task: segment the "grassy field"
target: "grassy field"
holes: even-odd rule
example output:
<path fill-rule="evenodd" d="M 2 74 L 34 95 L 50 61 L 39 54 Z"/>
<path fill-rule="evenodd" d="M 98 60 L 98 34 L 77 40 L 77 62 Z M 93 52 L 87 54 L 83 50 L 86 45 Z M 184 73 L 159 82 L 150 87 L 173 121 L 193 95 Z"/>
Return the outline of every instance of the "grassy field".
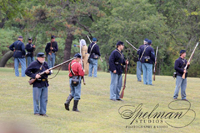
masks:
<path fill-rule="evenodd" d="M 82 85 L 81 99 L 79 103 L 79 107 L 80 113 L 64 110 L 64 103 L 69 93 L 69 89 L 68 72 L 64 71 L 61 71 L 56 78 L 50 80 L 49 92 L 48 97 L 47 114 L 49 117 L 33 116 L 32 87 L 28 83 L 29 78 L 15 77 L 13 69 L 9 68 L 0 68 L 0 102 L 1 100 L 0 109 L 0 121 L 11 121 L 13 120 L 27 123 L 40 132 L 57 133 L 64 133 L 69 132 L 74 133 L 78 132 L 95 133 L 120 133 L 127 132 L 144 133 L 148 132 L 153 133 L 164 133 L 168 132 L 171 133 L 175 132 L 180 133 L 197 133 L 200 129 L 200 103 L 199 105 L 200 97 L 200 78 L 188 78 L 188 83 L 186 92 L 187 94 L 187 98 L 191 104 L 191 109 L 196 112 L 196 118 L 191 124 L 183 128 L 174 128 L 168 125 L 164 122 L 169 122 L 176 126 L 186 125 L 189 122 L 194 118 L 194 112 L 190 111 L 182 118 L 178 120 L 167 120 L 163 119 L 160 123 L 144 122 L 145 118 L 141 123 L 134 121 L 132 125 L 129 125 L 133 119 L 123 119 L 118 112 L 118 110 L 121 106 L 128 105 L 132 105 L 130 108 L 133 112 L 135 107 L 142 103 L 143 104 L 142 109 L 143 112 L 151 112 L 158 103 L 159 107 L 155 110 L 158 112 L 168 112 L 173 111 L 168 108 L 168 104 L 174 99 L 172 98 L 175 86 L 175 81 L 172 77 L 166 76 L 156 76 L 156 81 L 153 82 L 154 86 L 147 86 L 142 84 L 144 83 L 137 82 L 135 75 L 127 75 L 127 86 L 125 90 L 125 94 L 122 102 L 109 100 L 110 73 L 98 72 L 98 78 L 93 78 L 85 77 L 86 85 Z M 189 103 L 185 101 L 179 101 L 173 105 L 173 108 L 180 109 L 187 109 Z M 72 109 L 73 101 L 70 106 Z M 141 126 L 150 126 L 148 127 L 143 127 Z M 163 128 L 157 126 L 163 126 Z M 132 126 L 128 128 L 127 126 Z"/>

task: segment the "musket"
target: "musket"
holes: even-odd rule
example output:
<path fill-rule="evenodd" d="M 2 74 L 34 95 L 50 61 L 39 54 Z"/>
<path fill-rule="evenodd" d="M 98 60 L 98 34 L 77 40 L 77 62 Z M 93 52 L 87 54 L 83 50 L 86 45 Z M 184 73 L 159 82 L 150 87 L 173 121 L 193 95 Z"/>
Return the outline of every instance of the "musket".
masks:
<path fill-rule="evenodd" d="M 123 98 L 124 94 L 124 92 L 126 85 L 126 80 L 127 72 L 128 64 L 126 62 L 125 71 L 125 75 L 123 88 L 121 93 L 120 98 Z"/>
<path fill-rule="evenodd" d="M 157 62 L 157 55 L 158 51 L 158 47 L 157 45 L 156 54 L 154 67 L 154 73 L 153 80 L 155 81 L 156 68 Z"/>
<path fill-rule="evenodd" d="M 126 40 L 126 41 L 134 50 L 138 51 L 138 49 L 131 44 L 131 43 Z"/>
<path fill-rule="evenodd" d="M 65 64 L 73 60 L 74 59 L 76 58 L 71 58 L 73 59 L 70 59 L 59 64 L 51 68 L 50 68 L 46 70 L 50 71 Z M 32 78 L 28 81 L 31 86 L 37 79 L 34 79 Z M 42 75 L 46 72 L 44 71 L 40 73 L 37 74 Z"/>
<path fill-rule="evenodd" d="M 197 47 L 199 44 L 199 42 L 197 42 L 197 43 L 188 61 L 190 63 L 191 60 Z M 184 70 L 187 70 L 188 64 L 186 64 L 186 67 L 185 65 Z M 183 73 L 182 78 L 185 79 L 185 74 L 187 73 Z"/>
<path fill-rule="evenodd" d="M 87 34 L 87 37 L 90 42 L 91 44 L 92 42 Z M 101 55 L 100 58 L 101 62 L 103 62 L 102 57 L 101 59 Z"/>
<path fill-rule="evenodd" d="M 81 61 L 82 69 L 85 69 L 83 68 L 82 55 L 82 47 L 79 39 L 80 52 L 81 56 Z M 84 75 L 83 77 L 83 84 L 86 85 Z"/>

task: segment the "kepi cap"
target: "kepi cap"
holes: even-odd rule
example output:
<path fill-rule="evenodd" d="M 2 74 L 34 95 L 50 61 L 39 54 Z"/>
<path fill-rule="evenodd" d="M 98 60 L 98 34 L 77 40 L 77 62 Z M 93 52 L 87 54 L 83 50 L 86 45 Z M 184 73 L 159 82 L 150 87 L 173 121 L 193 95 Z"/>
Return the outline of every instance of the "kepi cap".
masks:
<path fill-rule="evenodd" d="M 41 57 L 45 58 L 46 57 L 44 53 L 40 52 L 37 54 L 37 57 Z"/>
<path fill-rule="evenodd" d="M 79 58 L 81 58 L 82 57 L 80 53 L 78 53 L 74 55 L 74 57 Z"/>

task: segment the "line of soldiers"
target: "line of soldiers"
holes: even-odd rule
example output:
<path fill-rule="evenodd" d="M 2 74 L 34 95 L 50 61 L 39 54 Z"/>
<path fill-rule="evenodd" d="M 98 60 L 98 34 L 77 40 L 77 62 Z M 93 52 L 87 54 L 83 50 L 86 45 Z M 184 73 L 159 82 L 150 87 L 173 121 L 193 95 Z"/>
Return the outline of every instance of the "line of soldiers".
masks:
<path fill-rule="evenodd" d="M 45 49 L 46 53 L 48 57 L 48 65 L 45 61 L 45 53 L 37 53 L 37 60 L 31 63 L 26 70 L 26 75 L 32 78 L 37 79 L 33 84 L 33 96 L 34 114 L 37 115 L 47 116 L 46 113 L 46 109 L 48 98 L 48 76 L 53 72 L 46 70 L 49 68 L 54 66 L 55 60 L 55 53 L 58 49 L 57 44 L 54 36 L 51 36 L 52 42 L 48 43 Z M 70 63 L 68 67 L 69 73 L 69 79 L 71 92 L 68 97 L 64 105 L 66 110 L 69 110 L 70 101 L 74 98 L 74 105 L 72 109 L 74 111 L 79 112 L 78 107 L 78 103 L 80 99 L 81 93 L 81 80 L 85 73 L 85 67 L 86 69 L 89 61 L 89 77 L 92 77 L 92 72 L 94 68 L 94 77 L 97 77 L 98 60 L 100 56 L 99 46 L 96 44 L 98 40 L 94 37 L 91 44 L 90 44 L 88 50 L 85 40 L 82 39 L 80 42 L 81 51 L 82 55 L 80 54 L 75 54 L 74 57 L 75 59 Z M 112 52 L 109 58 L 109 70 L 111 75 L 110 92 L 110 100 L 117 101 L 123 101 L 120 98 L 120 94 L 122 86 L 122 76 L 124 65 L 129 63 L 129 61 L 125 59 L 124 54 L 123 56 L 124 42 L 118 41 L 116 45 L 116 49 L 112 51 Z M 140 83 L 141 81 L 141 74 L 143 70 L 143 83 L 146 85 L 152 85 L 152 67 L 155 62 L 155 55 L 154 50 L 151 46 L 153 41 L 144 38 L 144 44 L 140 46 L 137 52 L 138 56 L 139 56 L 137 64 L 137 78 Z M 183 100 L 186 100 L 186 93 L 185 93 L 187 82 L 187 78 L 183 79 L 181 77 L 186 70 L 183 70 L 186 64 L 190 64 L 184 59 L 186 55 L 186 50 L 180 50 L 180 57 L 176 60 L 175 65 L 175 70 L 177 71 L 177 75 L 176 86 L 173 99 L 177 99 L 179 90 L 181 86 L 181 95 Z M 23 62 L 20 64 L 25 64 L 25 58 L 21 58 L 25 49 L 22 42 L 23 38 L 20 36 L 17 41 L 13 43 L 10 47 L 11 50 L 15 50 L 14 56 L 15 58 L 15 62 Z M 31 44 L 32 40 L 31 38 L 26 46 L 29 51 L 30 52 L 34 51 L 35 47 Z M 84 61 L 84 67 L 83 69 L 81 61 L 82 56 Z M 40 75 L 37 73 L 45 71 L 45 75 Z M 29 47 L 33 47 L 32 51 Z M 30 63 L 32 60 L 30 57 Z M 32 57 L 30 53 L 28 54 Z"/>
<path fill-rule="evenodd" d="M 17 41 L 16 41 L 11 45 L 9 47 L 10 50 L 13 51 L 14 51 L 13 58 L 14 56 L 14 62 L 15 74 L 18 78 L 19 76 L 19 70 L 18 72 L 19 62 L 21 65 L 21 76 L 24 77 L 25 77 L 26 63 L 26 57 L 27 59 L 27 67 L 35 60 L 34 57 L 34 52 L 36 47 L 35 44 L 32 44 L 32 38 L 29 38 L 25 48 L 23 41 L 23 37 L 21 36 L 19 36 Z M 55 36 L 51 36 L 51 42 L 47 43 L 46 48 L 45 46 L 45 50 L 48 60 L 48 64 L 49 68 L 53 67 L 55 63 L 56 53 L 58 50 L 58 46 L 56 41 L 55 40 Z"/>

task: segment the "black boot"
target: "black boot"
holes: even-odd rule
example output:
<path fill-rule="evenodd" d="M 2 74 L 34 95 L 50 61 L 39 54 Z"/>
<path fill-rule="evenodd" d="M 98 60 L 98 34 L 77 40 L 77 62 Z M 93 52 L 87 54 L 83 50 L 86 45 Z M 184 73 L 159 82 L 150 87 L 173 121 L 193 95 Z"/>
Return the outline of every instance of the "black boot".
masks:
<path fill-rule="evenodd" d="M 77 107 L 78 105 L 79 100 L 74 100 L 74 102 L 73 111 L 80 112 Z"/>
<path fill-rule="evenodd" d="M 70 93 L 67 99 L 65 104 L 64 102 L 65 108 L 65 109 L 69 111 L 69 107 L 70 103 L 73 98 L 73 97 Z"/>

